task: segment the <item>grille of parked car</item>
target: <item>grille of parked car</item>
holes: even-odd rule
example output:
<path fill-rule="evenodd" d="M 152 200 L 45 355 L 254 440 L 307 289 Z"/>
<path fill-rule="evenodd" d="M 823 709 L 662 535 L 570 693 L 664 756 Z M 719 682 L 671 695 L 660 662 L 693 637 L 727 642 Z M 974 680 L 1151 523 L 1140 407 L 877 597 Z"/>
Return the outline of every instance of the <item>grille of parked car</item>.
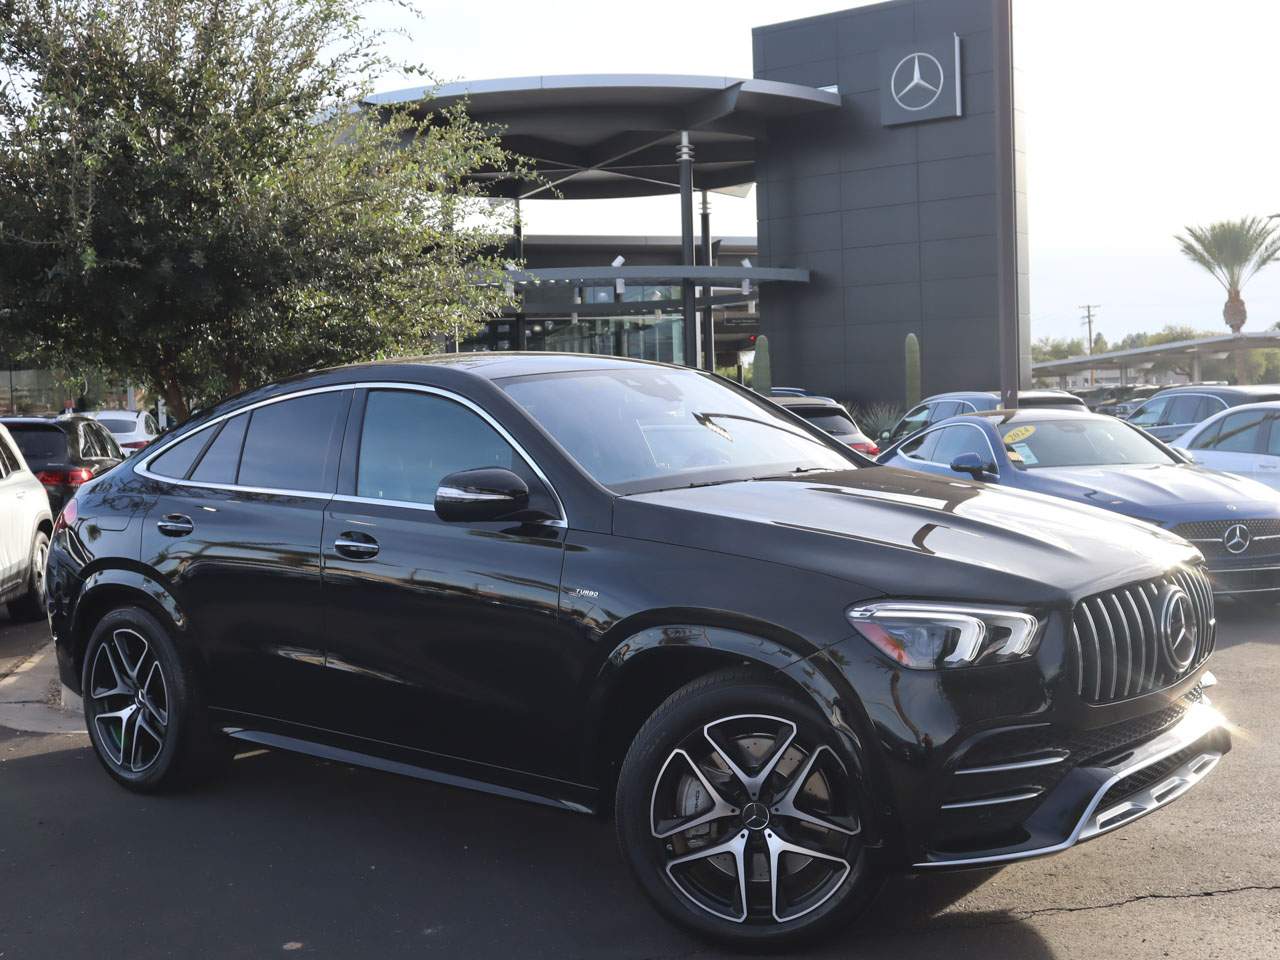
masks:
<path fill-rule="evenodd" d="M 1208 559 L 1238 559 L 1280 556 L 1280 519 L 1251 519 L 1239 520 L 1230 519 L 1184 523 L 1172 531 L 1195 544 Z M 1232 540 L 1234 551 L 1227 548 L 1227 532 L 1238 526 L 1244 527 L 1246 533 L 1243 539 L 1233 534 Z"/>
<path fill-rule="evenodd" d="M 1075 606 L 1072 639 L 1076 668 L 1077 693 L 1088 702 L 1098 704 L 1118 701 L 1158 690 L 1188 675 L 1207 657 L 1213 648 L 1215 626 L 1212 590 L 1206 574 L 1197 567 L 1179 567 L 1160 577 L 1135 583 L 1086 598 Z"/>

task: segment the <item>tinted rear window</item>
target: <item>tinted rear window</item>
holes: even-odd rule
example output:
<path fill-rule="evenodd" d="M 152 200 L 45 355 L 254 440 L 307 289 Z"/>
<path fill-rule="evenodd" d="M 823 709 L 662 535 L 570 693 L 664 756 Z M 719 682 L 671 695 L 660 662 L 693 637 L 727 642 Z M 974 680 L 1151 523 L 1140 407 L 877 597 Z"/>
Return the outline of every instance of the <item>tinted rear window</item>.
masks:
<path fill-rule="evenodd" d="M 201 459 L 199 465 L 191 475 L 191 479 L 197 482 L 230 484 L 235 483 L 246 426 L 249 418 L 249 414 L 242 414 L 225 422 Z"/>
<path fill-rule="evenodd" d="M 150 462 L 146 469 L 160 476 L 184 479 L 195 460 L 209 440 L 208 431 L 201 431 L 170 447 L 158 457 Z"/>
<path fill-rule="evenodd" d="M 857 432 L 856 428 L 852 420 L 838 411 L 834 411 L 829 408 L 789 408 L 795 413 L 814 425 L 833 435 L 851 435 Z"/>
<path fill-rule="evenodd" d="M 252 413 L 243 449 L 238 479 L 239 485 L 272 489 L 327 492 L 334 489 L 341 436 L 349 394 L 335 391 L 296 398 L 257 408 Z"/>
<path fill-rule="evenodd" d="M 29 464 L 43 464 L 69 461 L 68 436 L 58 427 L 37 425 L 11 425 L 7 428 Z"/>
<path fill-rule="evenodd" d="M 136 421 L 129 419 L 99 417 L 96 421 L 114 434 L 125 434 L 134 432 L 137 426 Z"/>

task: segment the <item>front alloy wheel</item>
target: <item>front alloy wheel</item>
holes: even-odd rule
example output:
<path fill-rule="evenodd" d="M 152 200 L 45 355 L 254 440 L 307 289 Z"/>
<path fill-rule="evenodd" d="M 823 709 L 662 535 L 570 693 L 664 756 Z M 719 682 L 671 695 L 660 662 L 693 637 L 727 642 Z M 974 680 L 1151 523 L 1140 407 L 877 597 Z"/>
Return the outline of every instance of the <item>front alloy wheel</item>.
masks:
<path fill-rule="evenodd" d="M 811 936 L 855 915 L 877 886 L 866 859 L 856 780 L 835 744 L 829 725 L 810 706 L 752 673 L 736 670 L 698 681 L 671 697 L 645 725 L 625 763 L 619 786 L 619 831 L 625 852 L 643 886 L 665 914 L 702 934 L 739 945 L 791 942 Z M 633 804 L 641 772 L 648 780 L 642 811 Z"/>

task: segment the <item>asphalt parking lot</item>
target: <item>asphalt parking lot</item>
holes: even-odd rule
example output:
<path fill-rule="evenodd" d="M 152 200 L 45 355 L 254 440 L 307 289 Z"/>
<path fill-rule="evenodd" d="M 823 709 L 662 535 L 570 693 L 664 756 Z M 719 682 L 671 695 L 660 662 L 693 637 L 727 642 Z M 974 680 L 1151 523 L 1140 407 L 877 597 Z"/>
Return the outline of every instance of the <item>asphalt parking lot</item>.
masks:
<path fill-rule="evenodd" d="M 284 754 L 258 753 L 235 760 L 225 779 L 196 793 L 141 798 L 116 787 L 99 768 L 83 735 L 31 735 L 0 728 L 0 958 L 317 956 L 328 957 L 555 957 L 686 958 L 720 955 L 669 927 L 639 898 L 615 850 L 611 825 L 557 811 Z M 1238 726 L 1234 751 L 1202 785 L 1165 811 L 1058 857 L 1010 866 L 999 872 L 904 879 L 889 885 L 866 922 L 811 953 L 815 957 L 912 957 L 1051 958 L 1280 958 L 1280 628 L 1280 608 L 1222 606 L 1219 649 L 1211 665 L 1220 680 L 1214 701 Z M 0 614 L 0 678 L 43 643 L 45 627 L 13 625 Z"/>

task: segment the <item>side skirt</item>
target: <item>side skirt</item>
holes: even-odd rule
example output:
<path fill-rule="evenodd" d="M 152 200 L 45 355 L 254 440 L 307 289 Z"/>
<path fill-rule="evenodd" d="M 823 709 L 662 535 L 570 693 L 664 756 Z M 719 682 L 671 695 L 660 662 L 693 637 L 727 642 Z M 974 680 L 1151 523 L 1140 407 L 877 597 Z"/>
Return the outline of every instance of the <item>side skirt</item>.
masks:
<path fill-rule="evenodd" d="M 593 814 L 596 810 L 596 791 L 589 787 L 553 780 L 502 768 L 485 768 L 508 783 L 502 783 L 354 749 L 265 729 L 226 724 L 217 726 L 221 733 L 234 739 L 282 750 L 400 775 L 435 783 L 478 791 L 579 813 Z M 480 765 L 424 753 L 430 760 L 475 768 Z"/>

